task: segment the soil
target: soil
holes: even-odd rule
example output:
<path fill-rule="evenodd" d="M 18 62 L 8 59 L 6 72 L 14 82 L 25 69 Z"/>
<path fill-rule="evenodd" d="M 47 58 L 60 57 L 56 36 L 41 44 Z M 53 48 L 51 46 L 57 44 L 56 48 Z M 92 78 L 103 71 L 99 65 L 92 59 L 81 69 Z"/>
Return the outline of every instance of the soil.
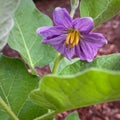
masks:
<path fill-rule="evenodd" d="M 94 105 L 89 107 L 81 108 L 73 110 L 72 111 L 77 111 L 81 119 L 82 120 L 120 120 L 120 101 L 115 101 L 117 102 L 112 102 L 96 105 Z M 100 49 L 97 55 L 98 56 L 115 53 L 119 53 L 120 51 L 120 12 L 119 14 L 115 16 L 110 20 L 104 23 L 95 29 L 96 32 L 99 32 L 105 35 L 106 39 L 108 40 L 108 44 L 104 46 L 101 48 Z M 59 7 L 58 6 L 67 8 L 68 11 L 70 11 L 70 0 L 34 0 L 35 3 L 37 8 L 42 12 L 46 14 L 50 17 L 52 18 L 52 13 L 55 7 Z M 10 49 L 8 45 L 7 44 L 3 50 L 3 54 L 8 55 L 6 56 L 16 57 L 20 57 L 20 55 L 15 51 L 11 49 Z M 35 68 L 38 70 L 39 74 L 40 75 L 47 74 L 49 71 L 49 66 L 44 66 L 46 67 L 38 68 L 39 67 Z M 68 111 L 57 115 L 56 118 L 56 120 L 64 120 L 64 119 L 71 111 Z M 79 17 L 79 11 L 78 9 L 74 17 Z"/>

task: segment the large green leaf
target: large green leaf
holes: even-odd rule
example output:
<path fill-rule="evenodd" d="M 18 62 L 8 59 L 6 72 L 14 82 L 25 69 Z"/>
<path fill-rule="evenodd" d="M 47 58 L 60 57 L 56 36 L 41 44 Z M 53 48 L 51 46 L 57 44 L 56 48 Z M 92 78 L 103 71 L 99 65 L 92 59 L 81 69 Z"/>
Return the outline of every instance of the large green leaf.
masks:
<path fill-rule="evenodd" d="M 112 54 L 110 55 L 104 56 L 96 58 L 93 62 L 89 63 L 90 62 L 82 61 L 78 60 L 78 61 L 72 64 L 67 66 L 62 70 L 60 74 L 63 75 L 69 75 L 74 74 L 80 72 L 89 68 L 96 68 L 109 70 L 116 71 L 120 71 L 120 54 Z"/>
<path fill-rule="evenodd" d="M 50 76 L 45 76 L 40 83 L 39 89 L 34 90 L 31 95 L 31 99 L 38 104 L 43 107 L 54 110 L 59 113 L 64 111 L 77 108 L 91 105 L 101 103 L 120 99 L 120 71 L 119 73 L 104 71 L 95 69 L 91 69 L 81 73 L 83 74 L 74 75 L 70 77 Z"/>
<path fill-rule="evenodd" d="M 36 33 L 36 29 L 41 26 L 43 26 L 52 25 L 51 21 L 48 17 L 37 10 L 32 0 L 21 0 L 20 6 L 19 7 L 16 13 L 14 18 L 15 20 L 15 25 L 10 35 L 9 44 L 11 47 L 19 52 L 27 64 L 28 64 L 33 70 L 35 66 L 42 66 L 47 64 L 53 60 L 55 56 L 55 52 L 53 48 L 51 46 L 40 44 L 42 37 L 39 37 Z"/>
<path fill-rule="evenodd" d="M 6 44 L 8 39 L 9 34 L 14 24 L 13 17 L 13 13 L 15 12 L 16 8 L 18 5 L 19 1 L 17 0 L 0 0 L 0 52 Z"/>
<path fill-rule="evenodd" d="M 79 61 L 70 65 L 64 69 L 63 76 L 52 75 L 46 76 L 40 81 L 40 85 L 38 89 L 34 90 L 31 94 L 31 99 L 38 104 L 43 107 L 54 110 L 56 113 L 63 112 L 63 111 L 77 108 L 91 105 L 120 99 L 120 54 L 112 54 L 114 55 L 110 55 L 97 58 L 91 63 L 90 63 Z M 82 72 L 79 71 L 81 70 Z"/>
<path fill-rule="evenodd" d="M 95 26 L 99 25 L 99 24 L 104 22 L 116 15 L 120 10 L 120 0 L 81 0 L 80 9 L 81 18 L 82 17 L 89 16 L 93 18 L 95 22 Z"/>
<path fill-rule="evenodd" d="M 20 119 L 21 120 L 34 120 L 32 119 L 46 112 L 44 109 L 42 109 L 38 106 L 34 104 L 29 100 L 28 96 L 31 91 L 37 86 L 38 82 L 38 77 L 31 75 L 28 73 L 24 65 L 20 60 L 16 59 L 11 59 L 1 56 L 0 57 L 0 96 L 10 107 Z M 10 119 L 6 112 L 0 107 L 0 120 L 10 120 Z"/>

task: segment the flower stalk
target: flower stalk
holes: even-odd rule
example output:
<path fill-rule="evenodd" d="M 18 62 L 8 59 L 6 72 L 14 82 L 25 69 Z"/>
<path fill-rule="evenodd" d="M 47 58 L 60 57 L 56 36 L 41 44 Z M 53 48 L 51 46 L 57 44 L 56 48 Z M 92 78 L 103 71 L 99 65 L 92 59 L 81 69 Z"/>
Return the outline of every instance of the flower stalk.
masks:
<path fill-rule="evenodd" d="M 19 120 L 19 119 L 10 108 L 0 96 L 0 106 L 2 106 L 2 107 L 9 115 L 13 120 Z"/>
<path fill-rule="evenodd" d="M 63 57 L 59 52 L 55 60 L 52 72 L 52 74 L 55 74 L 57 72 L 59 65 L 60 62 Z"/>

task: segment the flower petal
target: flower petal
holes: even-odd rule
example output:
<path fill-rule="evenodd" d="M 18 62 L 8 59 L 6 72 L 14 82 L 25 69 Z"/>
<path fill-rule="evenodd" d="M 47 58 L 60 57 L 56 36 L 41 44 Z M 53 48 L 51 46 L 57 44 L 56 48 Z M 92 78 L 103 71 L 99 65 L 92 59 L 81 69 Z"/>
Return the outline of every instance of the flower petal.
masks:
<path fill-rule="evenodd" d="M 44 44 L 50 44 L 51 45 L 58 51 L 63 55 L 70 60 L 71 60 L 74 55 L 75 55 L 75 49 L 74 48 L 70 50 L 69 48 L 66 48 L 65 42 L 66 38 L 66 34 L 62 34 L 62 35 L 49 39 L 45 39 L 41 42 Z"/>
<path fill-rule="evenodd" d="M 56 7 L 53 13 L 53 20 L 56 26 L 57 25 L 61 25 L 65 27 L 66 28 L 72 28 L 72 19 L 69 14 L 67 10 L 64 8 L 57 7 L 57 9 Z"/>
<path fill-rule="evenodd" d="M 64 44 L 66 37 L 66 35 L 64 34 L 50 38 L 47 38 L 43 39 L 42 43 L 45 44 L 49 44 L 53 46 L 64 46 L 61 44 Z"/>
<path fill-rule="evenodd" d="M 36 30 L 36 33 L 39 35 L 43 35 L 41 34 L 53 27 L 49 26 L 43 26 L 45 27 L 41 27 Z"/>
<path fill-rule="evenodd" d="M 38 35 L 41 35 L 45 38 L 51 38 L 55 36 L 62 35 L 60 34 L 66 33 L 66 32 L 62 26 L 55 26 L 51 27 L 45 26 L 47 27 L 42 27 L 38 28 L 36 32 L 37 32 Z"/>
<path fill-rule="evenodd" d="M 102 34 L 98 33 L 91 33 L 85 36 L 83 36 L 83 37 L 80 42 L 80 43 L 76 48 L 76 53 L 80 58 L 82 60 L 88 60 L 86 61 L 91 62 L 94 58 L 97 53 L 98 49 L 103 46 L 103 45 L 107 43 L 107 41 Z"/>
<path fill-rule="evenodd" d="M 73 24 L 74 28 L 78 30 L 82 33 L 88 33 L 93 29 L 94 25 L 93 19 L 90 17 L 86 17 L 82 18 L 77 18 L 73 20 Z"/>
<path fill-rule="evenodd" d="M 56 50 L 58 51 L 68 59 L 71 60 L 75 55 L 75 48 L 69 49 L 71 48 L 66 48 L 65 44 L 61 45 L 63 46 L 55 46 Z"/>

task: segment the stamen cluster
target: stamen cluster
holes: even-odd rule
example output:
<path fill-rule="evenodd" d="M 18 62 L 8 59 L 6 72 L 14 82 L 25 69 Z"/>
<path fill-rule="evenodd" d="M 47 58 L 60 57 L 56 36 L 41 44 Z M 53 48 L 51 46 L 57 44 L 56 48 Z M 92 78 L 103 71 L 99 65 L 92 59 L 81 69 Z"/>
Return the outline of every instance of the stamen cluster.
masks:
<path fill-rule="evenodd" d="M 76 30 L 70 30 L 67 35 L 65 43 L 65 44 L 68 49 L 68 46 L 70 46 L 70 50 L 71 49 L 76 46 L 77 46 L 80 41 L 80 32 Z"/>

